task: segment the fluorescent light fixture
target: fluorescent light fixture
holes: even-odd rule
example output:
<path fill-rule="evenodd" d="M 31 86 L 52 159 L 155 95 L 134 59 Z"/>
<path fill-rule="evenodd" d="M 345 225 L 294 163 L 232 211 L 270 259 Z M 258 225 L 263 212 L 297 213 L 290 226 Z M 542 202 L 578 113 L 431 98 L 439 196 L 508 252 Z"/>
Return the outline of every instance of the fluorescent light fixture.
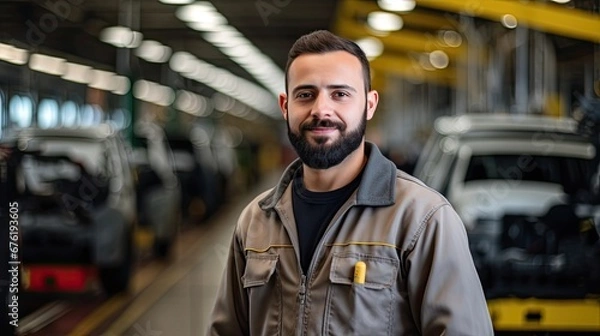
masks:
<path fill-rule="evenodd" d="M 181 20 L 185 22 L 208 22 L 221 25 L 227 24 L 227 20 L 222 16 L 210 2 L 204 1 L 200 1 L 181 7 L 177 9 L 175 15 Z"/>
<path fill-rule="evenodd" d="M 401 29 L 403 25 L 403 21 L 401 17 L 395 14 L 381 11 L 376 11 L 368 14 L 367 21 L 368 25 L 373 29 L 379 31 L 387 32 L 392 31 L 396 31 Z"/>
<path fill-rule="evenodd" d="M 153 103 L 160 106 L 168 106 L 172 104 L 175 99 L 175 95 L 174 91 L 170 88 L 166 86 L 155 83 L 150 81 L 143 80 L 139 80 L 134 83 L 133 88 L 133 95 L 138 99 L 148 102 Z"/>
<path fill-rule="evenodd" d="M 195 94 L 184 90 L 177 91 L 177 96 L 174 105 L 177 109 L 192 114 L 196 114 L 192 112 L 198 108 L 198 102 L 195 98 Z"/>
<path fill-rule="evenodd" d="M 92 68 L 89 66 L 73 63 L 68 62 L 64 64 L 66 65 L 66 70 L 62 78 L 69 81 L 78 83 L 87 84 L 91 82 L 92 76 L 91 72 Z"/>
<path fill-rule="evenodd" d="M 100 40 L 104 42 L 112 45 L 119 48 L 137 48 L 141 43 L 143 39 L 143 35 L 139 32 L 130 30 L 130 28 L 122 26 L 115 26 L 111 27 L 104 28 L 100 33 Z"/>
<path fill-rule="evenodd" d="M 366 37 L 359 40 L 355 41 L 359 46 L 365 53 L 368 59 L 371 60 L 381 55 L 383 51 L 384 47 L 382 42 L 378 39 L 374 37 Z"/>
<path fill-rule="evenodd" d="M 209 1 L 200 1 L 189 5 L 180 7 L 176 12 L 176 16 L 183 21 L 192 29 L 204 32 L 203 37 L 247 71 L 274 96 L 278 96 L 284 89 L 284 73 L 274 62 L 257 48 L 236 29 L 228 24 L 226 19 Z M 171 69 L 184 73 L 193 72 L 198 74 L 198 69 L 188 69 L 190 64 L 179 64 L 171 59 L 170 64 Z M 205 73 L 198 81 L 205 82 L 205 77 L 210 79 L 213 74 Z M 219 82 L 211 84 L 220 87 Z M 255 64 L 265 65 L 259 67 Z"/>
<path fill-rule="evenodd" d="M 135 31 L 132 31 L 132 35 L 130 43 L 125 46 L 126 48 L 130 48 L 132 49 L 136 48 L 140 46 L 143 40 L 143 34 L 139 32 Z"/>
<path fill-rule="evenodd" d="M 516 28 L 518 24 L 518 20 L 517 19 L 514 15 L 510 14 L 506 14 L 502 17 L 501 21 L 502 25 L 503 25 L 507 28 L 512 29 Z"/>
<path fill-rule="evenodd" d="M 184 5 L 192 3 L 195 0 L 159 0 L 159 2 L 166 4 L 180 5 Z"/>
<path fill-rule="evenodd" d="M 62 58 L 55 57 L 41 54 L 33 54 L 30 59 L 29 64 L 30 69 L 48 74 L 62 76 L 65 71 L 66 60 Z"/>
<path fill-rule="evenodd" d="M 189 21 L 189 23 L 203 24 L 207 29 L 211 29 L 214 27 L 219 27 L 227 24 L 227 20 L 221 13 L 214 11 L 216 12 L 205 12 L 200 15 L 192 21 Z"/>
<path fill-rule="evenodd" d="M 240 77 L 234 75 L 230 72 L 203 61 L 186 52 L 177 52 L 172 57 L 170 63 L 171 69 L 179 73 L 186 78 L 192 79 L 205 84 L 215 90 L 232 97 L 260 112 L 275 118 L 280 118 L 276 101 L 270 92 L 251 82 Z"/>
<path fill-rule="evenodd" d="M 27 50 L 14 47 L 15 46 L 0 43 L 0 60 L 6 61 L 13 64 L 19 65 L 23 65 L 27 63 L 28 58 L 28 54 Z"/>
<path fill-rule="evenodd" d="M 114 78 L 113 88 L 112 88 L 111 92 L 118 95 L 124 95 L 129 92 L 131 86 L 130 81 L 127 77 L 119 75 L 116 75 Z"/>
<path fill-rule="evenodd" d="M 226 55 L 246 70 L 271 92 L 275 96 L 284 91 L 284 74 L 278 66 L 269 58 L 265 55 L 240 33 L 234 27 L 227 27 L 227 29 L 211 32 L 207 32 L 203 35 L 206 40 L 210 42 L 222 51 Z"/>
<path fill-rule="evenodd" d="M 234 107 L 235 103 L 235 99 L 227 95 L 225 95 L 219 92 L 215 92 L 212 97 L 214 104 L 215 109 L 224 112 L 231 110 Z"/>
<path fill-rule="evenodd" d="M 135 54 L 139 57 L 149 62 L 158 63 L 163 63 L 168 61 L 172 53 L 172 49 L 169 47 L 164 45 L 157 41 L 149 40 L 144 40 L 139 47 L 135 50 Z"/>
<path fill-rule="evenodd" d="M 210 22 L 187 22 L 187 26 L 194 30 L 203 32 L 218 31 L 222 30 L 224 26 L 224 25 L 212 22 L 208 21 Z"/>
<path fill-rule="evenodd" d="M 459 47 L 462 43 L 462 37 L 458 32 L 451 30 L 443 30 L 445 31 L 440 31 L 438 34 L 439 38 L 447 45 L 451 47 Z"/>
<path fill-rule="evenodd" d="M 416 4 L 415 0 L 379 0 L 378 3 L 379 7 L 383 9 L 388 11 L 403 12 L 411 11 L 415 8 Z"/>
<path fill-rule="evenodd" d="M 443 69 L 448 67 L 449 63 L 449 58 L 447 54 L 443 51 L 439 50 L 435 50 L 429 54 L 429 60 L 432 66 L 437 69 Z"/>
<path fill-rule="evenodd" d="M 177 52 L 172 55 L 169 61 L 169 66 L 173 71 L 178 72 L 186 73 L 194 71 L 196 63 L 195 64 L 196 57 L 188 52 Z"/>
<path fill-rule="evenodd" d="M 248 57 L 251 57 L 257 53 L 258 51 L 253 45 L 249 44 L 238 44 L 240 45 L 224 47 L 221 50 L 228 56 L 232 58 L 238 58 L 242 60 Z"/>
<path fill-rule="evenodd" d="M 116 74 L 112 72 L 102 70 L 92 69 L 92 79 L 90 83 L 89 82 L 89 87 L 95 88 L 101 90 L 108 91 L 112 91 L 114 88 L 114 83 Z"/>
<path fill-rule="evenodd" d="M 185 90 L 181 90 L 177 92 L 177 97 L 174 103 L 175 108 L 192 115 L 197 116 L 206 116 L 210 114 L 211 110 L 208 100 L 204 97 L 200 95 Z"/>
<path fill-rule="evenodd" d="M 565 4 L 570 2 L 570 0 L 551 0 L 554 2 L 560 4 Z"/>
<path fill-rule="evenodd" d="M 202 35 L 205 39 L 214 45 L 220 48 L 226 47 L 233 47 L 242 44 L 250 44 L 250 41 L 245 38 L 241 33 L 234 28 L 228 26 L 214 31 L 208 32 Z"/>

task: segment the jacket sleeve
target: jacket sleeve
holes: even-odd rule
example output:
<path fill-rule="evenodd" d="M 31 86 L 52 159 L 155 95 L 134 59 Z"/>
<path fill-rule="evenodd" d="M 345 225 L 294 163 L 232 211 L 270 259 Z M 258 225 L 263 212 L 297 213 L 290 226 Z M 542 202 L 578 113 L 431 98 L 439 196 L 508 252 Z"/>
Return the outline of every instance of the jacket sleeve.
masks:
<path fill-rule="evenodd" d="M 420 329 L 422 335 L 462 335 L 485 336 L 494 334 L 490 317 L 482 287 L 469 249 L 466 231 L 462 222 L 453 208 L 447 203 L 433 210 L 421 223 L 413 240 L 413 246 L 406 254 L 405 259 L 408 295 L 412 313 L 416 324 Z"/>
<path fill-rule="evenodd" d="M 217 295 L 216 302 L 211 315 L 207 335 L 249 335 L 248 322 L 248 299 L 241 279 L 244 273 L 245 267 L 245 258 L 244 251 L 239 242 L 237 233 L 232 239 L 227 263 Z"/>

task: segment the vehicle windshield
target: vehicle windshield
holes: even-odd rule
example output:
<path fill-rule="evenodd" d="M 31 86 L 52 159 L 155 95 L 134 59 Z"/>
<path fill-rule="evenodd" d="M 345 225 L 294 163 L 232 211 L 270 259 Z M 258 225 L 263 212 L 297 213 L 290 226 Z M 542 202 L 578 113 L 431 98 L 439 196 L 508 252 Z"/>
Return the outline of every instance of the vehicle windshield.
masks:
<path fill-rule="evenodd" d="M 105 150 L 102 142 L 80 138 L 37 138 L 29 141 L 28 146 L 33 148 L 38 151 L 40 156 L 63 156 L 68 158 L 72 161 L 81 164 L 89 174 L 95 175 L 105 173 L 106 169 L 106 161 Z"/>
<path fill-rule="evenodd" d="M 466 182 L 478 180 L 493 180 L 501 179 L 543 182 L 559 184 L 563 186 L 578 187 L 584 187 L 593 173 L 592 160 L 588 159 L 559 156 L 521 155 L 475 155 L 471 157 L 464 181 Z"/>
<path fill-rule="evenodd" d="M 19 178 L 22 193 L 26 191 L 34 195 L 50 195 L 55 193 L 57 187 L 56 183 L 60 181 L 62 189 L 63 183 L 80 183 L 93 176 L 97 180 L 108 176 L 107 162 L 105 154 L 104 147 L 101 142 L 84 139 L 70 138 L 66 139 L 58 138 L 36 138 L 28 142 L 28 149 L 25 153 L 20 163 Z"/>

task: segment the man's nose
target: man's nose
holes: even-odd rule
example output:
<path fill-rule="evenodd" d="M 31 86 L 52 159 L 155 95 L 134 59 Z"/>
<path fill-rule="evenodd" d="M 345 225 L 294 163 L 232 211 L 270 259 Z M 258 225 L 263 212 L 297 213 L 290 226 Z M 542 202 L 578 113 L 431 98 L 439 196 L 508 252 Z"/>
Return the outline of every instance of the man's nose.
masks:
<path fill-rule="evenodd" d="M 333 108 L 331 100 L 328 95 L 324 93 L 321 93 L 315 98 L 311 113 L 312 116 L 317 117 L 321 119 L 325 117 L 331 116 L 333 112 Z"/>

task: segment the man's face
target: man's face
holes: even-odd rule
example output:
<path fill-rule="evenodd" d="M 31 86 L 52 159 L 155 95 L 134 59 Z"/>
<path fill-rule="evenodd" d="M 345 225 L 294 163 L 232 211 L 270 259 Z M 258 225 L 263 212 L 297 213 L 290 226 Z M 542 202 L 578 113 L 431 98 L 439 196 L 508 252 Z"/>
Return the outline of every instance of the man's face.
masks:
<path fill-rule="evenodd" d="M 366 126 L 366 121 L 372 117 L 376 107 L 378 96 L 374 90 L 366 94 L 361 65 L 357 58 L 347 52 L 337 51 L 327 53 L 302 55 L 295 59 L 289 69 L 288 78 L 289 94 L 280 96 L 280 106 L 287 122 L 289 139 L 302 161 L 311 168 L 326 169 L 340 163 L 362 144 Z"/>

